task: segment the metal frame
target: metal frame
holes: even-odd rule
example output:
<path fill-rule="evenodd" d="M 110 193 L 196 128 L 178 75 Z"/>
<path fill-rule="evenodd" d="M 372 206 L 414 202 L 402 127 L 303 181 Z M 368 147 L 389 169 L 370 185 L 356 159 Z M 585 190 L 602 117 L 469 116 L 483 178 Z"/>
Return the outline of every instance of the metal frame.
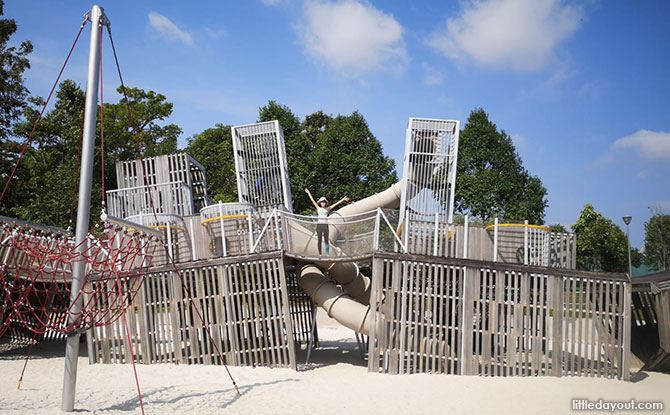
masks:
<path fill-rule="evenodd" d="M 262 209 L 262 215 L 267 215 L 274 209 L 283 206 L 287 211 L 292 212 L 291 192 L 286 157 L 283 132 L 277 120 L 232 127 L 231 132 L 233 143 L 236 177 L 239 201 L 243 203 L 251 203 Z M 259 191 L 257 186 L 265 186 Z"/>

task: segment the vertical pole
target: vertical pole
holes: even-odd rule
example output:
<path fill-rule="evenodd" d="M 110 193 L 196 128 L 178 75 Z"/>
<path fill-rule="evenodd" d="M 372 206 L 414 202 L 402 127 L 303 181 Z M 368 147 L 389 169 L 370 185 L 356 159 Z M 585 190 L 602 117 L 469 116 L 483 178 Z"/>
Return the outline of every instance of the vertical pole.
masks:
<path fill-rule="evenodd" d="M 190 219 L 190 230 L 189 234 L 191 242 L 192 258 L 193 262 L 197 260 L 197 249 L 195 237 L 195 228 L 194 219 L 192 216 Z"/>
<path fill-rule="evenodd" d="M 630 246 L 629 229 L 629 221 L 626 225 L 627 246 L 628 254 L 629 276 L 628 274 L 629 281 L 632 281 L 632 271 L 631 250 Z"/>
<path fill-rule="evenodd" d="M 409 253 L 409 247 L 408 243 L 409 235 L 409 212 L 405 210 L 404 226 L 405 224 L 404 231 L 404 237 L 405 253 Z"/>
<path fill-rule="evenodd" d="M 168 251 L 170 258 L 168 264 L 170 261 L 174 261 L 174 255 L 172 242 L 171 227 L 169 221 L 166 221 L 167 241 L 168 247 Z"/>
<path fill-rule="evenodd" d="M 375 221 L 374 235 L 373 246 L 373 252 L 378 250 L 379 249 L 380 227 L 380 222 L 381 208 L 378 207 L 377 210 Z"/>
<path fill-rule="evenodd" d="M 85 102 L 85 114 L 82 143 L 81 166 L 75 241 L 77 252 L 82 254 L 87 248 L 87 238 L 89 227 L 89 218 L 96 129 L 100 55 L 100 43 L 101 25 L 106 22 L 103 9 L 94 5 L 87 15 L 87 19 L 91 22 L 91 36 L 89 49 L 88 74 Z M 65 412 L 72 412 L 74 408 L 78 357 L 79 353 L 80 334 L 75 332 L 67 337 L 61 410 Z M 68 324 L 74 324 L 80 314 L 82 306 L 82 299 L 79 295 L 85 278 L 86 261 L 74 261 L 70 298 L 71 307 L 68 317 Z"/>
<path fill-rule="evenodd" d="M 494 235 L 493 262 L 497 262 L 498 260 L 498 219 L 497 216 L 494 220 Z"/>
<path fill-rule="evenodd" d="M 224 224 L 223 213 L 222 202 L 220 201 L 218 202 L 219 210 L 219 220 L 221 232 L 222 252 L 222 256 L 225 257 L 227 256 L 227 248 L 225 236 L 225 228 Z"/>
<path fill-rule="evenodd" d="M 280 210 L 276 208 L 273 212 L 273 213 L 275 228 L 276 235 L 277 249 L 280 250 L 282 249 L 282 242 L 280 228 L 280 222 L 279 218 L 280 214 Z"/>
<path fill-rule="evenodd" d="M 524 229 L 524 265 L 528 265 L 529 263 L 529 254 L 528 256 L 529 249 L 529 245 L 528 236 L 529 238 L 528 231 L 528 220 L 525 220 L 524 223 L 525 224 Z"/>
<path fill-rule="evenodd" d="M 251 210 L 247 211 L 248 230 L 249 238 L 249 254 L 252 254 L 253 252 L 254 239 L 253 236 L 253 226 L 251 216 Z"/>
<path fill-rule="evenodd" d="M 464 221 L 464 239 L 463 254 L 463 258 L 467 259 L 468 257 L 469 235 L 469 216 L 465 214 Z"/>
<path fill-rule="evenodd" d="M 439 214 L 437 211 L 435 214 L 435 220 L 434 227 L 435 225 L 434 232 L 434 241 L 433 252 L 433 256 L 437 256 L 438 254 L 438 248 L 439 228 Z"/>

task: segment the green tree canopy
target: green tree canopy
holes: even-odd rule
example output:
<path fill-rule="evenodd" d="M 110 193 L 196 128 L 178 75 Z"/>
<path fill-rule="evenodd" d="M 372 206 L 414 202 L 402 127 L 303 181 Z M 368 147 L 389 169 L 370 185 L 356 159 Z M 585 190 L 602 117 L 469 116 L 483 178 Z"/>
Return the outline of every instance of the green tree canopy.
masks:
<path fill-rule="evenodd" d="M 8 46 L 12 36 L 17 30 L 17 25 L 14 19 L 0 19 L 0 152 L 2 156 L 0 160 L 0 192 L 2 191 L 21 151 L 21 145 L 14 140 L 11 133 L 14 123 L 18 120 L 27 103 L 28 90 L 25 85 L 23 75 L 26 69 L 31 68 L 28 56 L 32 51 L 33 47 L 30 41 L 23 41 L 18 47 Z M 10 186 L 4 196 L 3 201 L 0 205 L 0 214 L 7 215 L 10 211 L 8 207 L 14 205 L 25 196 L 22 191 L 14 186 Z M 17 178 L 26 175 L 25 169 L 21 168 L 15 173 Z M 4 15 L 4 1 L 0 0 L 0 16 Z"/>
<path fill-rule="evenodd" d="M 460 135 L 456 184 L 455 209 L 457 213 L 468 214 L 486 221 L 494 217 L 511 220 L 527 220 L 532 224 L 542 224 L 547 204 L 546 196 L 547 191 L 538 177 L 532 175 L 523 167 L 521 158 L 516 152 L 513 142 L 504 130 L 499 131 L 496 125 L 490 121 L 487 113 L 482 109 L 475 109 L 471 113 Z"/>
<path fill-rule="evenodd" d="M 645 234 L 645 263 L 656 267 L 660 270 L 666 270 L 670 269 L 670 215 L 657 212 L 644 224 Z"/>
<path fill-rule="evenodd" d="M 227 202 L 233 202 L 238 200 L 235 174 L 235 169 L 231 133 L 231 127 L 220 124 L 216 124 L 214 128 L 210 128 L 200 133 L 195 135 L 188 140 L 188 145 L 185 149 L 185 152 L 193 157 L 197 160 L 205 167 L 208 190 L 207 188 L 208 195 L 216 201 Z"/>
<path fill-rule="evenodd" d="M 577 221 L 571 227 L 576 236 L 576 242 L 577 268 L 591 271 L 628 272 L 627 241 L 624 232 L 611 220 L 603 217 L 601 213 L 596 211 L 591 204 L 586 204 Z"/>
<path fill-rule="evenodd" d="M 566 233 L 569 231 L 563 225 L 559 223 L 555 223 L 555 224 L 548 225 L 552 232 L 562 233 Z"/>
<path fill-rule="evenodd" d="M 54 108 L 46 113 L 40 122 L 21 164 L 23 170 L 11 186 L 21 191 L 21 197 L 8 204 L 3 203 L 6 212 L 12 216 L 49 225 L 64 227 L 68 226 L 77 168 L 84 103 L 84 92 L 74 81 L 66 80 L 60 84 L 55 97 Z M 182 131 L 174 124 L 162 125 L 158 124 L 171 114 L 172 106 L 163 95 L 135 88 L 128 88 L 129 97 L 143 157 L 176 152 L 177 137 Z M 138 155 L 125 102 L 122 97 L 119 103 L 104 104 L 105 126 L 105 186 L 107 190 L 116 189 L 115 161 L 137 159 Z M 102 172 L 100 138 L 100 117 L 98 117 L 97 134 L 94 162 L 91 223 L 97 221 L 102 198 Z M 31 105 L 24 109 L 25 120 L 15 124 L 14 135 L 26 141 L 44 102 L 40 97 L 29 98 Z"/>
<path fill-rule="evenodd" d="M 346 195 L 355 200 L 362 198 L 386 188 L 397 181 L 394 161 L 383 154 L 381 144 L 371 132 L 363 116 L 357 112 L 347 116 L 340 115 L 333 117 L 318 111 L 306 117 L 303 123 L 286 107 L 271 100 L 267 105 L 259 110 L 259 121 L 278 120 L 284 132 L 294 211 L 304 213 L 314 209 L 303 190 L 308 187 L 315 195 L 322 195 L 333 201 Z"/>

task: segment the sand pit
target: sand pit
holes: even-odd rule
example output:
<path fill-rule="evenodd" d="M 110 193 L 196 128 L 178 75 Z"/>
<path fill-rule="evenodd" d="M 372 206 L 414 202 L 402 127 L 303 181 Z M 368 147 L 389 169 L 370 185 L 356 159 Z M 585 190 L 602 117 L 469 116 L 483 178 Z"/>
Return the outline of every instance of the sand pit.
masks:
<path fill-rule="evenodd" d="M 509 414 L 532 413 L 540 414 L 571 413 L 572 398 L 650 401 L 670 401 L 670 375 L 655 373 L 642 373 L 634 376 L 634 382 L 570 377 L 517 378 L 434 375 L 391 376 L 367 373 L 366 363 L 360 357 L 353 332 L 320 315 L 320 333 L 322 347 L 314 351 L 309 365 L 301 365 L 298 372 L 286 369 L 230 367 L 243 395 L 236 396 L 223 367 L 175 365 L 137 365 L 147 414 L 283 414 L 308 413 L 329 414 L 462 414 L 485 413 Z M 54 343 L 36 346 L 20 391 L 15 388 L 23 363 L 22 354 L 26 350 L 0 354 L 0 414 L 60 414 L 64 344 Z M 76 414 L 117 414 L 140 413 L 131 365 L 89 365 L 86 357 L 81 356 L 77 384 Z M 305 362 L 305 351 L 299 354 L 299 362 Z M 651 413 L 670 413 L 666 405 L 665 411 Z"/>

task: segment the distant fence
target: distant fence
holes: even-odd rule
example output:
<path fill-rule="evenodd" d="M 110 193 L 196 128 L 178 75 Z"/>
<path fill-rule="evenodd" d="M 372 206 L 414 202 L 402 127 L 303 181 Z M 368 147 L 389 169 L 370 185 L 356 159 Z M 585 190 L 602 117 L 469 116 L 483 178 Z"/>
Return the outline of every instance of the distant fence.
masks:
<path fill-rule="evenodd" d="M 295 295 L 295 282 L 287 283 L 280 252 L 241 258 L 227 258 L 179 265 L 185 284 L 228 364 L 234 365 L 295 367 L 295 342 L 305 340 L 305 329 L 311 325 L 311 303 L 299 295 Z M 127 315 L 131 334 L 131 344 L 126 341 L 124 324 L 122 319 L 108 326 L 91 329 L 87 337 L 89 362 L 94 363 L 124 363 L 130 361 L 130 348 L 132 346 L 137 362 L 146 363 L 222 364 L 176 273 L 168 267 L 148 273 L 141 289 Z"/>
<path fill-rule="evenodd" d="M 377 252 L 374 257 L 371 306 L 375 313 L 374 326 L 370 334 L 369 371 L 386 373 L 442 373 L 497 376 L 566 375 L 629 379 L 630 321 L 631 287 L 625 274 L 595 273 L 544 267 L 534 267 L 451 258 L 441 258 Z"/>

